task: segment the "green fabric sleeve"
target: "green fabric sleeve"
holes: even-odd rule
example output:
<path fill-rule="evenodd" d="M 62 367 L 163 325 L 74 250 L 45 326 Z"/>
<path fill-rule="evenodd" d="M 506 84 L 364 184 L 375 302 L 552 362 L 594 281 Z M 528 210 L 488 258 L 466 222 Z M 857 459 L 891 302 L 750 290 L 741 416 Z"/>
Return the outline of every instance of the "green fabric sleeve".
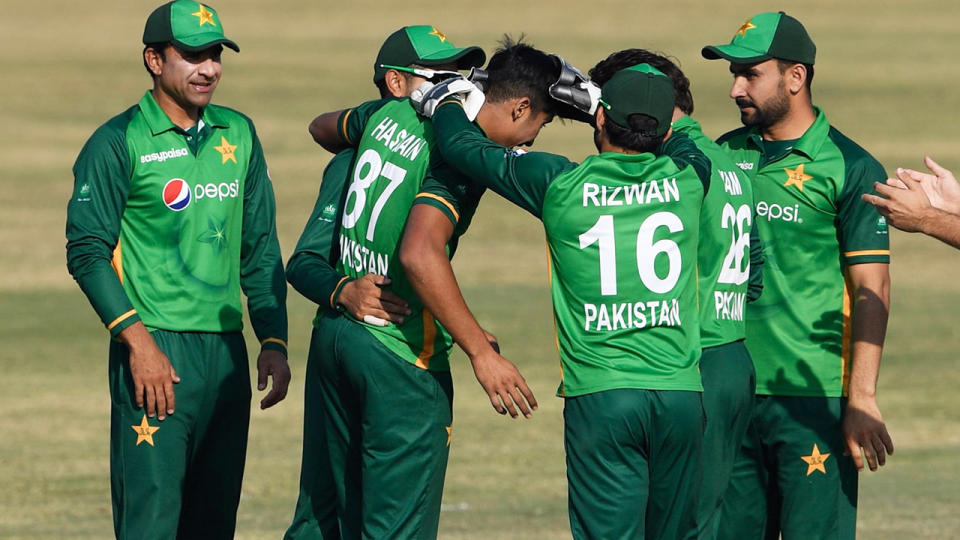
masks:
<path fill-rule="evenodd" d="M 102 321 L 114 337 L 127 327 L 140 320 L 133 307 L 111 263 L 120 234 L 121 220 L 129 193 L 131 163 L 125 140 L 125 129 L 129 119 L 121 115 L 98 129 L 91 137 L 81 151 L 73 167 L 74 189 L 67 207 L 66 231 L 67 243 L 67 267 Z"/>
<path fill-rule="evenodd" d="M 750 269 L 748 281 L 747 296 L 747 301 L 750 302 L 756 301 L 761 295 L 763 290 L 763 266 L 765 263 L 765 259 L 762 241 L 756 222 L 756 213 L 754 212 L 753 220 L 754 224 L 751 229 L 750 236 Z"/>
<path fill-rule="evenodd" d="M 863 263 L 889 263 L 889 236 L 887 226 L 875 207 L 861 199 L 862 193 L 873 193 L 873 183 L 877 181 L 882 182 L 888 177 L 879 162 L 864 152 L 851 163 L 846 163 L 844 185 L 838 198 L 836 221 L 840 243 L 841 252 L 847 265 Z"/>
<path fill-rule="evenodd" d="M 253 145 L 245 183 L 241 240 L 240 285 L 247 297 L 251 323 L 262 348 L 278 350 L 285 354 L 288 334 L 286 304 L 286 284 L 275 223 L 276 211 L 273 189 L 261 145 L 251 121 L 250 124 Z"/>
<path fill-rule="evenodd" d="M 346 143 L 355 148 L 359 143 L 370 117 L 375 113 L 384 105 L 389 102 L 404 98 L 385 98 L 366 102 L 356 107 L 344 110 L 338 118 L 337 126 L 338 134 Z"/>
<path fill-rule="evenodd" d="M 325 168 L 315 206 L 299 239 L 296 248 L 287 265 L 287 280 L 301 294 L 318 305 L 333 308 L 340 290 L 351 278 L 336 271 L 335 267 L 339 254 L 338 236 L 342 205 L 349 185 L 351 167 L 357 151 L 351 148 L 337 154 Z"/>
<path fill-rule="evenodd" d="M 547 188 L 554 178 L 577 166 L 564 157 L 548 153 L 515 151 L 500 145 L 485 137 L 480 130 L 468 120 L 459 101 L 448 99 L 440 104 L 432 116 L 436 141 L 445 161 L 477 183 L 490 189 L 532 214 L 539 219 L 542 214 L 542 208 Z"/>
<path fill-rule="evenodd" d="M 677 165 L 681 169 L 688 165 L 693 167 L 702 183 L 705 197 L 709 189 L 712 165 L 710 160 L 696 145 L 686 133 L 674 131 L 669 138 L 662 142 L 656 153 L 670 157 Z"/>

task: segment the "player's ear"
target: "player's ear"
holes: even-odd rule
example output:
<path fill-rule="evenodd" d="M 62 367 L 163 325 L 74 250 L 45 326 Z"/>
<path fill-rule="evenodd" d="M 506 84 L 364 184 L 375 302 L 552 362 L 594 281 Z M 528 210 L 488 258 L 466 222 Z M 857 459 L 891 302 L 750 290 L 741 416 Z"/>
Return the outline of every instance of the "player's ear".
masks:
<path fill-rule="evenodd" d="M 144 62 L 150 72 L 155 76 L 160 76 L 162 72 L 163 62 L 163 58 L 158 50 L 152 47 L 146 47 L 143 52 Z"/>
<path fill-rule="evenodd" d="M 514 99 L 511 110 L 511 116 L 514 121 L 518 121 L 522 119 L 527 115 L 532 113 L 531 105 L 532 105 L 531 101 L 529 97 L 524 96 Z"/>
<path fill-rule="evenodd" d="M 394 69 L 388 69 L 385 75 L 385 85 L 389 93 L 394 97 L 404 97 L 408 95 L 406 87 L 406 79 L 400 72 Z"/>

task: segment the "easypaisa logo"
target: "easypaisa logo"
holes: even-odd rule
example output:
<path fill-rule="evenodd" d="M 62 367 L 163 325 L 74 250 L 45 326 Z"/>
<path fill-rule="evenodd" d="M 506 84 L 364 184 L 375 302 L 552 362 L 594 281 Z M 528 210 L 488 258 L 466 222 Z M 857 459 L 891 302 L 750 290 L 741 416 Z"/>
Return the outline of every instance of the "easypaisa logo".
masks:
<path fill-rule="evenodd" d="M 225 199 L 233 199 L 239 196 L 239 182 L 238 178 L 231 182 L 197 184 L 192 187 L 183 179 L 176 178 L 168 181 L 165 185 L 162 192 L 163 203 L 170 209 L 178 212 L 187 208 L 194 199 L 217 199 L 220 203 Z"/>

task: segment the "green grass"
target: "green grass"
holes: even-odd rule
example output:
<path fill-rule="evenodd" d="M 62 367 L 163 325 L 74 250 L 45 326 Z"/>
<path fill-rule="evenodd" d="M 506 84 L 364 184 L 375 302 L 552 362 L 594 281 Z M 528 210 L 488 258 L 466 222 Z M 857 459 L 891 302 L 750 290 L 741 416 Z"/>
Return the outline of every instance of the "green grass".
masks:
<path fill-rule="evenodd" d="M 0 538 L 105 538 L 111 534 L 108 468 L 109 402 L 106 377 L 107 335 L 64 268 L 64 209 L 73 182 L 70 167 L 83 142 L 100 123 L 138 100 L 150 82 L 139 61 L 139 37 L 152 2 L 110 0 L 96 4 L 51 0 L 5 6 L 0 43 L 5 85 L 0 86 L 0 175 L 6 192 L 0 199 L 0 367 L 4 376 L 0 413 Z M 224 77 L 215 101 L 244 111 L 256 121 L 276 187 L 281 248 L 289 255 L 309 211 L 327 155 L 310 142 L 305 126 L 314 115 L 375 96 L 370 80 L 372 59 L 382 39 L 401 24 L 435 23 L 458 45 L 477 43 L 489 51 L 503 32 L 526 33 L 530 40 L 586 69 L 611 51 L 640 45 L 674 54 L 693 82 L 697 117 L 714 136 L 737 125 L 737 112 L 727 96 L 730 80 L 726 64 L 699 58 L 701 45 L 725 42 L 748 15 L 768 7 L 760 2 L 703 3 L 684 0 L 653 6 L 622 0 L 534 2 L 446 2 L 442 8 L 361 0 L 350 2 L 223 0 L 214 3 L 242 54 L 225 53 Z M 510 420 L 494 414 L 461 354 L 453 361 L 456 386 L 454 434 L 441 523 L 442 538 L 561 538 L 567 536 L 560 400 L 553 397 L 559 373 L 546 280 L 543 234 L 531 217 L 488 196 L 458 253 L 455 268 L 476 315 L 502 340 L 505 355 L 520 365 L 542 405 L 532 421 Z M 880 403 L 898 451 L 880 473 L 862 475 L 859 526 L 862 538 L 948 538 L 958 531 L 960 428 L 955 322 L 960 289 L 956 274 L 960 254 L 928 239 L 894 232 L 893 306 L 880 384 Z M 955 6 L 944 0 L 912 2 L 795 2 L 788 10 L 806 23 L 819 47 L 814 96 L 836 126 L 874 153 L 889 170 L 902 165 L 918 167 L 925 152 L 952 168 L 960 167 L 960 139 L 951 120 L 960 105 Z M 290 293 L 291 363 L 295 378 L 288 400 L 268 412 L 254 410 L 238 532 L 238 538 L 278 538 L 292 515 L 299 471 L 304 362 L 312 307 L 295 293 Z M 593 152 L 588 129 L 556 122 L 543 132 L 537 147 L 580 158 Z"/>

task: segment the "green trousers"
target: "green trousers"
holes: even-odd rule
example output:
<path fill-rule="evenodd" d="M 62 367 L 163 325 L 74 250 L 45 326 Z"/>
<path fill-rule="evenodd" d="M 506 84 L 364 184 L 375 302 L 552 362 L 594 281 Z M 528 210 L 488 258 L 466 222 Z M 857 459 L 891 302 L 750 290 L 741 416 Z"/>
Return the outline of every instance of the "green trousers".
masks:
<path fill-rule="evenodd" d="M 699 462 L 704 428 L 704 417 L 700 392 L 617 389 L 565 399 L 564 412 L 570 523 L 573 537 L 579 539 L 649 539 L 677 540 L 695 537 Z"/>
<path fill-rule="evenodd" d="M 845 447 L 841 427 L 845 399 L 837 397 L 794 397 L 765 395 L 756 397 L 755 409 L 722 504 L 719 538 L 732 540 L 769 539 L 797 540 L 820 539 L 853 540 L 855 532 L 858 478 L 853 458 L 843 455 Z"/>
<path fill-rule="evenodd" d="M 312 331 L 304 384 L 304 423 L 299 494 L 292 522 L 284 536 L 284 540 L 340 540 L 340 534 L 337 516 L 337 489 L 332 473 L 325 426 L 320 369 L 325 353 L 320 335 L 320 328 L 314 327 Z"/>
<path fill-rule="evenodd" d="M 698 539 L 711 540 L 715 538 L 720 524 L 720 515 L 722 499 L 729 483 L 731 473 L 753 411 L 756 381 L 755 369 L 748 352 L 742 341 L 704 349 L 700 361 L 700 369 L 703 387 L 703 406 L 706 419 L 701 467 L 698 517 Z"/>
<path fill-rule="evenodd" d="M 247 353 L 241 333 L 196 333 L 153 331 L 153 337 L 182 380 L 175 387 L 175 412 L 162 421 L 147 417 L 143 408 L 136 407 L 127 346 L 111 341 L 109 364 L 109 384 L 111 396 L 111 428 L 110 461 L 114 527 L 117 538 L 156 539 L 230 539 L 234 534 L 246 451 L 251 393 Z"/>
<path fill-rule="evenodd" d="M 377 340 L 364 326 L 338 314 L 329 313 L 320 323 L 319 341 L 321 348 L 320 376 L 330 465 L 337 492 L 337 512 L 342 538 L 406 538 L 429 539 L 437 536 L 441 499 L 451 437 L 453 387 L 449 371 L 430 371 L 421 369 L 397 356 Z"/>

